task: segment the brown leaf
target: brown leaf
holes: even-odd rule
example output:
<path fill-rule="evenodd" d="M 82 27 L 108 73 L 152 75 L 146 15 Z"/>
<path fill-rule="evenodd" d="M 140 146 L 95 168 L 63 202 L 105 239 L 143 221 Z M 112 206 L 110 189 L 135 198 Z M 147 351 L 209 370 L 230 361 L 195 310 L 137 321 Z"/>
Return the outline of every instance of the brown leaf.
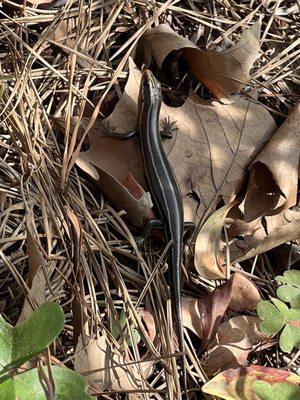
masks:
<path fill-rule="evenodd" d="M 195 256 L 194 261 L 195 267 L 200 276 L 210 279 L 218 279 L 226 277 L 226 267 L 222 266 L 223 260 L 220 250 L 220 245 L 222 229 L 226 216 L 230 209 L 236 205 L 238 201 L 234 201 L 226 205 L 214 212 L 207 220 L 202 227 L 197 237 L 195 245 Z"/>
<path fill-rule="evenodd" d="M 217 332 L 222 318 L 228 307 L 230 303 L 232 291 L 232 278 L 222 285 L 216 288 L 213 293 L 199 300 L 198 305 L 202 322 L 203 342 L 202 340 L 201 350 L 204 350 L 211 339 L 213 339 Z"/>
<path fill-rule="evenodd" d="M 186 101 L 182 107 L 176 108 L 162 105 L 160 116 L 160 122 L 161 128 L 167 119 L 171 122 L 175 122 L 177 130 L 172 140 L 164 140 L 163 145 L 180 186 L 182 192 L 185 216 L 186 221 L 198 221 L 208 208 L 213 209 L 220 195 L 228 201 L 240 190 L 246 168 L 272 134 L 275 126 L 273 119 L 264 108 L 248 99 L 237 97 L 235 104 L 231 105 L 203 102 L 196 96 L 192 94 Z M 136 123 L 137 103 L 141 73 L 130 58 L 129 65 L 130 69 L 129 76 L 124 93 L 111 115 L 101 122 L 96 123 L 90 137 L 90 149 L 86 152 L 82 152 L 77 162 L 80 167 L 92 174 L 97 180 L 97 173 L 90 163 L 97 165 L 115 178 L 121 181 L 130 172 L 136 180 L 143 188 L 147 188 L 144 176 L 140 151 L 136 139 L 126 140 L 119 140 L 104 136 L 108 126 L 110 130 L 125 133 L 135 128 Z M 191 194 L 193 190 L 198 195 L 201 201 L 200 205 Z M 82 123 L 85 127 L 88 121 L 83 119 Z"/>
<path fill-rule="evenodd" d="M 232 286 L 232 280 L 230 280 L 218 287 L 211 293 L 204 297 L 197 299 L 190 297 L 183 297 L 182 311 L 183 319 L 183 325 L 191 330 L 202 339 L 201 351 L 205 348 L 210 340 L 212 340 L 217 331 L 222 318 L 230 302 Z"/>
<path fill-rule="evenodd" d="M 147 331 L 150 341 L 152 341 L 153 342 L 156 336 L 156 328 L 155 321 L 153 315 L 153 314 L 146 310 L 139 310 L 138 313 L 141 317 L 141 318 L 145 325 L 147 329 Z"/>
<path fill-rule="evenodd" d="M 192 71 L 201 82 L 220 100 L 225 101 L 232 92 L 239 90 L 250 80 L 249 72 L 254 62 L 259 56 L 260 20 L 249 28 L 245 29 L 238 43 L 229 49 L 219 52 L 209 51 L 205 52 L 197 48 L 192 42 L 176 33 L 167 25 L 160 25 L 146 32 L 144 37 L 151 49 L 152 54 L 160 69 L 164 60 L 171 51 L 178 50 L 182 50 L 185 58 L 188 62 Z"/>
<path fill-rule="evenodd" d="M 132 364 L 126 365 L 126 360 L 118 351 L 111 346 L 105 335 L 96 340 L 86 335 L 84 337 L 80 336 L 76 350 L 74 365 L 76 371 L 80 373 L 89 372 L 87 379 L 89 383 L 97 384 L 97 385 L 102 391 L 109 390 L 122 391 L 137 390 L 142 388 L 143 376 L 143 371 L 148 370 L 150 362 L 144 362 L 140 364 Z"/>
<path fill-rule="evenodd" d="M 244 236 L 256 234 L 258 230 L 262 228 L 261 222 L 261 218 L 259 218 L 250 222 L 244 222 L 244 216 L 239 207 L 233 207 L 228 214 L 225 222 L 228 229 L 227 231 L 229 239 L 235 238 L 237 236 Z M 265 231 L 263 231 L 262 239 L 265 235 Z"/>
<path fill-rule="evenodd" d="M 186 296 L 182 296 L 182 316 L 183 326 L 189 329 L 193 332 L 199 337 L 202 338 L 202 322 L 198 305 L 199 300 L 195 298 Z"/>
<path fill-rule="evenodd" d="M 152 209 L 153 205 L 150 193 L 144 191 L 144 190 L 130 173 L 120 181 L 115 178 L 104 170 L 99 168 L 95 165 L 98 175 L 98 179 L 97 184 L 118 210 L 125 210 L 130 221 L 136 226 L 142 228 L 144 227 L 147 220 L 156 217 Z M 77 163 L 81 166 L 80 162 Z"/>
<path fill-rule="evenodd" d="M 229 306 L 230 309 L 238 312 L 251 311 L 255 310 L 257 305 L 260 300 L 262 300 L 256 285 L 250 280 L 240 273 L 234 273 L 232 277 L 233 279 L 231 298 Z"/>
<path fill-rule="evenodd" d="M 300 152 L 300 102 L 286 120 L 272 137 L 269 142 L 259 154 L 253 163 L 250 168 L 251 174 L 244 202 L 244 209 L 245 221 L 248 222 L 263 216 L 278 213 L 284 209 L 292 207 L 296 204 L 297 195 L 298 172 Z"/>
<path fill-rule="evenodd" d="M 108 137 L 106 125 L 102 121 L 98 120 L 93 127 L 89 136 L 89 147 L 87 151 L 81 152 L 76 162 L 78 166 L 94 180 L 97 185 L 109 199 L 117 210 L 125 210 L 128 218 L 135 226 L 143 228 L 147 220 L 155 217 L 154 213 L 152 209 L 153 205 L 150 193 L 145 191 L 147 184 L 144 175 L 140 149 L 137 138 L 122 140 Z M 128 118 L 127 122 L 130 126 L 129 130 L 133 129 L 130 124 L 134 127 L 135 123 L 136 115 L 128 113 Z M 64 130 L 64 119 L 52 119 L 59 129 Z M 82 118 L 80 134 L 88 124 L 88 118 Z M 71 119 L 71 129 L 74 129 L 79 120 L 76 116 Z M 121 101 L 117 104 L 116 108 L 122 107 Z"/>
<path fill-rule="evenodd" d="M 66 19 L 61 19 L 57 25 L 56 26 L 55 30 L 52 31 L 50 35 L 50 39 L 54 40 L 56 42 L 63 42 L 63 43 L 68 45 L 69 46 L 74 47 L 74 39 L 69 39 L 68 36 L 72 30 L 76 27 L 76 22 L 78 25 L 78 19 L 77 22 L 75 18 L 68 18 Z"/>
<path fill-rule="evenodd" d="M 266 225 L 266 230 L 261 223 L 260 228 L 256 230 L 254 234 L 248 236 L 244 236 L 242 240 L 237 240 L 230 245 L 230 255 L 232 261 L 239 262 L 253 257 L 281 245 L 282 244 L 293 240 L 300 239 L 300 211 L 283 210 L 280 214 L 268 217 L 265 217 Z"/>
<path fill-rule="evenodd" d="M 255 317 L 245 316 L 237 316 L 239 317 L 234 317 L 220 326 L 215 340 L 210 344 L 208 353 L 203 361 L 205 372 L 210 376 L 219 371 L 223 371 L 227 369 L 243 365 L 247 360 L 249 353 L 255 349 L 258 350 L 262 348 L 255 347 L 262 341 L 265 341 L 269 339 L 269 335 L 259 332 L 259 319 Z"/>

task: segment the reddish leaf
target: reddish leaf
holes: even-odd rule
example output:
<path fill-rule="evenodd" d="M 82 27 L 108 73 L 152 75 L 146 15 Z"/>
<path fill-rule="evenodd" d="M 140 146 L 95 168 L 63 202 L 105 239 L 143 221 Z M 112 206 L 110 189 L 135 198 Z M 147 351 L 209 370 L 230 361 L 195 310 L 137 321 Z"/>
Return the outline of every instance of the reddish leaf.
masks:
<path fill-rule="evenodd" d="M 230 302 L 232 287 L 232 279 L 218 287 L 210 294 L 200 299 L 194 299 L 190 297 L 183 297 L 183 325 L 190 329 L 202 339 L 201 350 L 204 350 L 208 343 L 215 335 L 219 327 L 222 318 Z"/>
<path fill-rule="evenodd" d="M 253 382 L 262 381 L 272 384 L 280 382 L 290 384 L 299 387 L 300 381 L 300 376 L 288 371 L 260 366 L 256 365 L 256 366 L 238 368 L 234 369 L 229 369 L 219 374 L 202 387 L 203 392 L 221 397 L 222 399 L 229 400 L 260 400 L 255 394 L 252 386 Z"/>
<path fill-rule="evenodd" d="M 232 278 L 222 285 L 216 288 L 212 294 L 202 299 L 198 303 L 201 319 L 202 317 L 202 327 L 203 335 L 202 340 L 201 350 L 204 350 L 207 346 L 208 342 L 215 336 L 219 327 L 221 320 L 229 305 L 231 299 L 232 289 L 232 285 L 233 281 L 232 282 Z"/>

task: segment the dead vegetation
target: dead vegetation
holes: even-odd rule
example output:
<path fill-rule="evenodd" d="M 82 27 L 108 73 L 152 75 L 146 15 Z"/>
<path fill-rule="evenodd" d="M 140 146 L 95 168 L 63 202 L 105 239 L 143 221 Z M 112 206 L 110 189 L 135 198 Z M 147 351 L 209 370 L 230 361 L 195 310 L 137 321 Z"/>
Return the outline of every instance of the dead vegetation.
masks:
<path fill-rule="evenodd" d="M 0 11 L 0 208 L 0 261 L 1 313 L 12 324 L 25 319 L 40 303 L 58 300 L 64 309 L 68 321 L 51 357 L 52 363 L 62 363 L 84 374 L 91 383 L 91 393 L 108 398 L 175 398 L 179 391 L 178 357 L 172 325 L 172 313 L 164 274 L 167 249 L 161 237 L 154 239 L 140 248 L 135 241 L 147 219 L 153 216 L 152 204 L 143 172 L 138 140 L 118 141 L 107 136 L 109 129 L 126 132 L 135 127 L 141 67 L 146 64 L 162 83 L 164 101 L 160 118 L 173 123 L 175 135 L 164 147 L 182 190 L 186 220 L 198 223 L 192 247 L 186 250 L 183 297 L 190 398 L 202 398 L 201 387 L 218 370 L 244 365 L 260 365 L 298 370 L 298 352 L 285 356 L 258 330 L 255 310 L 258 300 L 275 295 L 274 276 L 299 267 L 300 222 L 297 193 L 300 140 L 299 123 L 299 1 L 278 1 L 130 1 L 54 2 L 33 0 L 21 4 L 8 0 L 2 0 Z M 220 345 L 222 328 L 230 339 L 232 326 L 245 334 L 237 355 L 227 342 Z"/>

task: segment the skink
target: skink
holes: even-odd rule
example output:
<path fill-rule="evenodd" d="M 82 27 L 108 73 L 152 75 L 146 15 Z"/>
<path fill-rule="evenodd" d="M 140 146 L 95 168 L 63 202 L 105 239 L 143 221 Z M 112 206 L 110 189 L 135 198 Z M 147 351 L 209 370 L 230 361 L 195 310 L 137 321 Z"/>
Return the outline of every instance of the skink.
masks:
<path fill-rule="evenodd" d="M 149 70 L 145 70 L 142 75 L 140 87 L 138 106 L 138 129 L 125 134 L 113 131 L 108 134 L 113 137 L 120 139 L 126 139 L 134 135 L 138 130 L 140 137 L 143 157 L 144 167 L 150 190 L 161 217 L 167 241 L 171 243 L 169 251 L 169 278 L 171 297 L 174 319 L 180 352 L 184 353 L 184 339 L 182 321 L 181 278 L 181 270 L 184 226 L 182 197 L 180 189 L 175 176 L 162 146 L 161 135 L 159 128 L 159 116 L 162 100 L 161 89 L 160 84 Z M 186 395 L 187 388 L 186 381 L 185 358 L 183 355 L 182 360 L 182 376 L 183 388 Z M 152 221 L 155 227 L 158 221 Z M 189 226 L 189 230 L 194 228 Z"/>
<path fill-rule="evenodd" d="M 179 345 L 179 351 L 184 353 L 184 339 L 182 321 L 181 278 L 181 273 L 183 238 L 184 225 L 183 212 L 183 204 L 181 192 L 178 183 L 162 146 L 160 130 L 159 129 L 159 116 L 162 99 L 160 84 L 149 70 L 145 70 L 142 75 L 139 100 L 139 129 L 142 148 L 144 167 L 151 193 L 158 208 L 161 217 L 164 223 L 166 239 L 171 242 L 169 253 L 170 290 L 176 329 Z M 186 391 L 186 375 L 183 356 L 182 363 L 182 376 L 184 388 Z"/>

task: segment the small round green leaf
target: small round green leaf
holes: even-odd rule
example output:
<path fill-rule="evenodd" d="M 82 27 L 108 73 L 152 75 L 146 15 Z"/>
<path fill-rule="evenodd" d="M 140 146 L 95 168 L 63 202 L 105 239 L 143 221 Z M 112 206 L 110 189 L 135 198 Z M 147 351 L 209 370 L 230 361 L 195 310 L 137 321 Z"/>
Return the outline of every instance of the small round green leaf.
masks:
<path fill-rule="evenodd" d="M 279 343 L 281 350 L 287 353 L 289 353 L 293 350 L 294 346 L 294 342 L 292 332 L 289 325 L 286 325 L 283 330 L 280 336 Z"/>
<path fill-rule="evenodd" d="M 298 294 L 294 297 L 292 298 L 290 304 L 291 302 L 291 307 L 298 309 L 300 309 L 300 291 L 299 289 L 299 294 Z"/>
<path fill-rule="evenodd" d="M 300 391 L 299 386 L 285 383 L 277 382 L 272 385 L 264 381 L 259 380 L 252 383 L 252 387 L 256 395 L 262 400 L 299 400 L 300 396 Z"/>
<path fill-rule="evenodd" d="M 291 303 L 293 299 L 299 295 L 300 297 L 300 288 L 295 287 L 291 285 L 287 284 L 288 285 L 283 285 L 278 288 L 277 291 L 277 295 L 282 301 Z"/>
<path fill-rule="evenodd" d="M 282 329 L 286 322 L 281 313 L 273 304 L 268 301 L 263 300 L 259 302 L 257 308 L 257 312 L 259 317 L 262 321 L 260 325 L 261 332 L 267 333 L 272 335 L 275 334 Z"/>
<path fill-rule="evenodd" d="M 280 300 L 276 298 L 271 298 L 272 301 L 277 308 L 280 312 L 285 320 L 288 321 L 289 317 L 289 314 L 290 310 L 286 304 Z"/>
<path fill-rule="evenodd" d="M 300 349 L 300 328 L 298 327 L 292 326 L 294 325 L 289 325 L 290 327 L 291 332 L 293 339 L 294 347 L 298 349 Z"/>
<path fill-rule="evenodd" d="M 63 328 L 65 320 L 64 314 L 62 308 L 56 303 L 45 303 L 38 308 L 26 321 L 14 327 L 7 323 L 0 316 L 0 375 L 6 373 L 10 370 L 19 366 L 41 352 L 45 348 L 50 345 L 59 334 Z"/>
<path fill-rule="evenodd" d="M 289 284 L 296 287 L 300 288 L 300 271 L 296 270 L 289 270 L 284 273 L 284 276 L 278 276 L 274 279 L 276 279 L 276 281 Z"/>
<path fill-rule="evenodd" d="M 299 323 L 299 328 L 300 326 L 300 309 L 291 308 L 289 311 L 288 316 L 288 321 L 294 321 Z"/>
<path fill-rule="evenodd" d="M 63 329 L 65 321 L 64 313 L 60 305 L 56 303 L 51 302 L 43 304 L 29 317 L 27 321 L 15 326 L 13 330 L 12 365 L 16 366 L 20 365 L 24 362 L 29 360 L 51 344 Z"/>
<path fill-rule="evenodd" d="M 18 375 L 0 384 L 0 398 L 7 400 L 47 400 L 42 386 L 40 380 L 37 369 L 33 369 Z M 86 391 L 87 385 L 83 377 L 79 374 L 67 368 L 57 366 L 53 366 L 52 370 L 55 386 L 55 399 L 58 400 L 94 400 Z M 44 373 L 47 374 L 47 367 L 44 368 Z"/>

